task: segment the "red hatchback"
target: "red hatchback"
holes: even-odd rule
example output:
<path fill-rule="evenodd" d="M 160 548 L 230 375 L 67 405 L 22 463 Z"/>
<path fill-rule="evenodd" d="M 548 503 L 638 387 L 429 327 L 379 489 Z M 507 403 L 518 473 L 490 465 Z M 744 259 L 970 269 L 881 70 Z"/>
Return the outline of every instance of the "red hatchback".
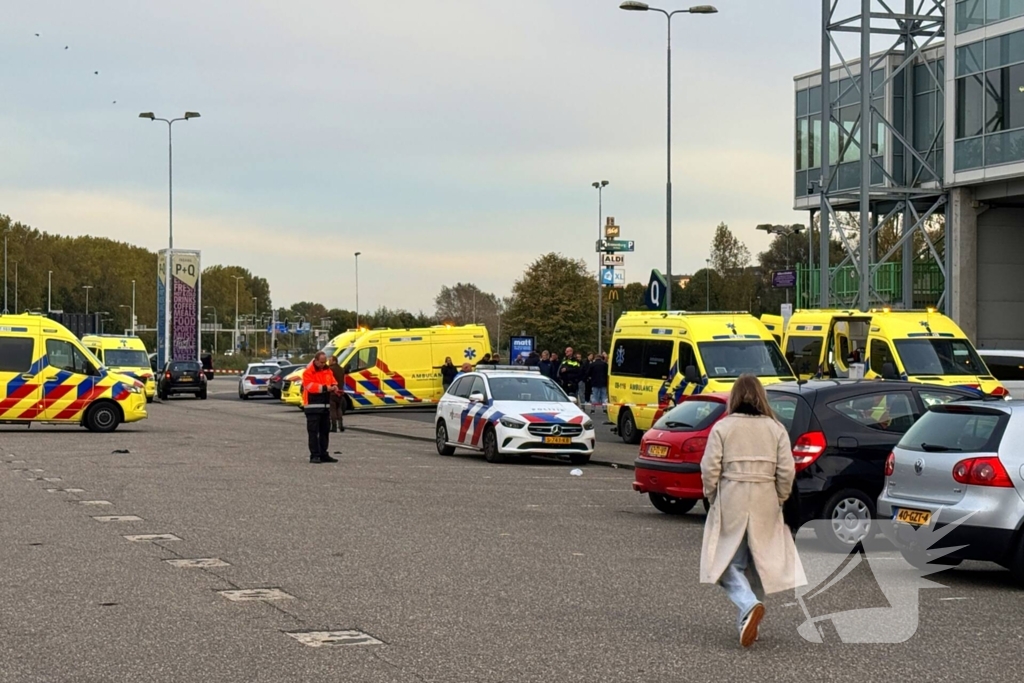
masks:
<path fill-rule="evenodd" d="M 659 510 L 668 514 L 686 514 L 703 498 L 700 463 L 704 453 L 708 435 L 714 424 L 726 414 L 728 394 L 712 393 L 682 397 L 680 403 L 666 412 L 642 437 L 639 455 L 635 462 L 634 490 L 648 495 L 652 504 Z"/>

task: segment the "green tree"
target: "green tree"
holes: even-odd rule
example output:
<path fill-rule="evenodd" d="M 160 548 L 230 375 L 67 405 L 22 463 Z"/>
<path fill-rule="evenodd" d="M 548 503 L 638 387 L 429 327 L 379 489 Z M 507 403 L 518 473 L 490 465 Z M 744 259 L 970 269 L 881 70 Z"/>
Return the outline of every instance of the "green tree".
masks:
<path fill-rule="evenodd" d="M 482 290 L 473 283 L 458 283 L 452 287 L 444 286 L 435 298 L 436 320 L 457 325 L 476 323 L 485 325 L 490 335 L 492 347 L 497 349 L 499 320 L 502 310 L 501 302 L 496 295 Z"/>
<path fill-rule="evenodd" d="M 584 260 L 567 258 L 557 253 L 547 253 L 533 262 L 513 287 L 511 303 L 505 317 L 503 332 L 507 328 L 511 334 L 523 331 L 536 337 L 539 348 L 562 349 L 567 345 L 581 350 L 596 346 L 596 322 L 597 308 L 595 275 L 589 271 Z"/>

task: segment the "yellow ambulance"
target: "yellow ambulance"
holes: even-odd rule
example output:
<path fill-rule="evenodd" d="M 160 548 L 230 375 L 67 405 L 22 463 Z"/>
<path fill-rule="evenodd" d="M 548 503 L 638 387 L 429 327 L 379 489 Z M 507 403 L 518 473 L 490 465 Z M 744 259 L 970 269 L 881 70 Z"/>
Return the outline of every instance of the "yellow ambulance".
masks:
<path fill-rule="evenodd" d="M 285 377 L 282 386 L 280 400 L 287 405 L 302 408 L 302 388 L 301 379 L 306 366 L 302 366 Z"/>
<path fill-rule="evenodd" d="M 762 314 L 760 320 L 780 345 L 781 348 L 784 334 L 784 318 L 780 315 L 766 314 Z"/>
<path fill-rule="evenodd" d="M 877 309 L 866 312 L 854 310 L 802 310 L 794 312 L 788 323 L 783 345 L 787 359 L 801 378 L 846 378 L 862 367 L 864 378 L 897 379 L 973 390 L 982 395 L 1006 397 L 1008 392 L 991 373 L 963 331 L 948 317 L 932 309 L 918 310 Z"/>
<path fill-rule="evenodd" d="M 684 395 L 729 391 L 737 378 L 744 373 L 756 374 L 764 384 L 794 379 L 793 372 L 785 360 L 777 342 L 762 322 L 746 312 L 695 313 L 679 311 L 657 313 L 627 312 L 617 321 L 613 336 L 609 361 L 609 417 L 626 443 L 639 443 L 642 432 L 648 430 L 666 408 L 673 405 Z"/>
<path fill-rule="evenodd" d="M 153 402 L 157 389 L 157 382 L 150 364 L 148 352 L 142 340 L 134 336 L 98 335 L 88 335 L 82 338 L 82 344 L 97 357 L 104 366 L 121 374 L 138 380 L 145 385 L 146 402 Z"/>
<path fill-rule="evenodd" d="M 47 318 L 37 315 L 0 315 L 0 423 L 27 423 L 32 422 L 80 424 L 95 432 L 111 432 L 123 422 L 128 423 L 147 418 L 145 391 L 141 382 L 108 369 L 65 327 Z"/>

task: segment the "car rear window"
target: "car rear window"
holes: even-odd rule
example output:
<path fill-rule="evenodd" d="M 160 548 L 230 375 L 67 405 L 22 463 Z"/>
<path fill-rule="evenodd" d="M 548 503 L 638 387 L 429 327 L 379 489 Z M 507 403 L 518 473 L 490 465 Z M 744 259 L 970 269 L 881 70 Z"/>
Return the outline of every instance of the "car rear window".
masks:
<path fill-rule="evenodd" d="M 678 405 L 666 412 L 654 425 L 654 429 L 677 432 L 703 431 L 710 427 L 726 410 L 726 405 L 720 401 L 688 400 Z"/>
<path fill-rule="evenodd" d="M 776 417 L 779 421 L 787 430 L 791 434 L 799 405 L 799 397 L 786 394 L 768 392 L 769 403 Z"/>
<path fill-rule="evenodd" d="M 997 410 L 964 406 L 942 405 L 933 407 L 914 424 L 899 443 L 899 447 L 908 450 L 926 452 L 997 452 L 1009 417 L 1006 413 Z"/>
<path fill-rule="evenodd" d="M 259 366 L 254 366 L 248 369 L 248 375 L 271 375 L 276 373 L 281 370 L 280 366 L 274 365 L 263 365 Z"/>
<path fill-rule="evenodd" d="M 201 367 L 199 362 L 191 361 L 172 362 L 170 366 L 170 371 L 199 371 Z"/>

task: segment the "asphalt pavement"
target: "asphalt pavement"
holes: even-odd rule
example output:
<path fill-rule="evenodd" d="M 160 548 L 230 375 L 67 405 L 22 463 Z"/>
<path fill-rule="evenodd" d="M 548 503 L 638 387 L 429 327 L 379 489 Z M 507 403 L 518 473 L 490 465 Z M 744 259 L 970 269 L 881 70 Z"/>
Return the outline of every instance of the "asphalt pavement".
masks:
<path fill-rule="evenodd" d="M 908 624 L 904 643 L 850 644 L 825 619 L 819 644 L 804 639 L 798 629 L 810 613 L 821 615 L 820 598 L 798 600 L 792 592 L 770 596 L 760 641 L 748 651 L 738 647 L 732 608 L 719 588 L 697 583 L 703 514 L 666 517 L 630 489 L 631 471 L 591 465 L 574 477 L 568 464 L 540 461 L 491 465 L 475 454 L 439 457 L 432 444 L 399 435 L 351 430 L 332 438 L 339 464 L 308 465 L 302 414 L 271 400 L 239 401 L 231 380 L 214 380 L 209 401 L 182 398 L 151 405 L 151 418 L 106 436 L 75 427 L 0 427 L 0 547 L 4 548 L 0 570 L 0 681 L 539 681 L 635 681 L 1016 680 L 1024 625 L 1018 617 L 1021 592 L 1005 570 L 972 562 L 930 578 L 944 587 L 891 594 L 879 589 L 883 567 L 899 568 L 898 553 L 880 553 L 828 589 L 830 610 L 861 610 L 877 628 L 860 630 L 877 639 L 896 612 Z M 824 569 L 841 562 L 802 532 L 799 543 L 806 567 Z M 411 417 L 357 415 L 350 422 L 409 421 Z M 310 647 L 323 632 L 332 644 Z"/>

